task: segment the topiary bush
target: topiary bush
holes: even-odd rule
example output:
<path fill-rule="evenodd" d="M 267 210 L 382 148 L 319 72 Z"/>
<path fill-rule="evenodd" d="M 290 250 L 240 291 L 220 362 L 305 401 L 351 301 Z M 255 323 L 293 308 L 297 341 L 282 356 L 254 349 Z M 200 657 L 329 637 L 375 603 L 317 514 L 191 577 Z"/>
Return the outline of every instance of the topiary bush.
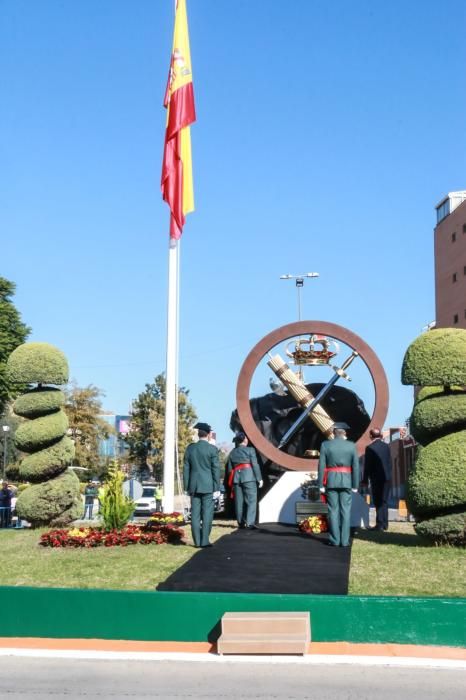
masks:
<path fill-rule="evenodd" d="M 451 544 L 459 546 L 463 546 L 466 540 L 466 510 L 464 512 L 438 516 L 430 519 L 427 519 L 417 523 L 415 529 L 418 534 L 439 544 Z"/>
<path fill-rule="evenodd" d="M 45 387 L 39 387 L 17 398 L 13 405 L 13 409 L 16 415 L 28 418 L 34 418 L 45 415 L 58 410 L 64 406 L 65 402 L 65 396 L 63 392 L 57 388 Z"/>
<path fill-rule="evenodd" d="M 406 352 L 402 367 L 402 384 L 421 386 L 446 386 L 457 385 L 462 386 L 466 385 L 466 330 L 449 328 L 433 329 L 421 335 L 413 341 Z"/>
<path fill-rule="evenodd" d="M 422 444 L 426 445 L 442 436 L 454 431 L 466 429 L 466 391 L 459 390 L 446 392 L 436 387 L 436 391 L 428 394 L 419 394 L 411 416 L 410 423 L 411 432 L 415 439 Z"/>
<path fill-rule="evenodd" d="M 10 356 L 7 363 L 7 374 L 13 382 L 35 383 L 39 385 L 18 398 L 13 405 L 14 412 L 25 419 L 16 431 L 15 446 L 25 454 L 19 465 L 19 478 L 32 482 L 31 486 L 18 496 L 16 507 L 19 517 L 30 522 L 33 527 L 45 525 L 65 525 L 82 515 L 82 502 L 80 497 L 79 480 L 68 468 L 74 456 L 74 443 L 66 436 L 68 420 L 63 408 L 65 397 L 61 390 L 42 384 L 62 384 L 68 382 L 68 366 L 65 355 L 54 346 L 44 343 L 30 343 L 19 346 Z"/>
<path fill-rule="evenodd" d="M 442 511 L 452 510 L 462 506 L 466 507 L 466 467 L 464 463 L 466 452 L 466 431 L 461 431 L 438 439 L 420 450 L 413 468 L 409 476 L 407 496 L 409 510 L 417 518 L 426 517 Z"/>
<path fill-rule="evenodd" d="M 466 506 L 466 389 L 466 330 L 446 328 L 429 331 L 417 338 L 409 347 L 404 358 L 402 370 L 402 380 L 404 384 L 415 384 L 424 388 L 419 391 L 410 421 L 412 434 L 422 447 L 417 451 L 416 461 L 408 479 L 407 497 L 409 510 L 416 518 L 416 532 L 436 543 L 466 544 L 465 520 Z"/>

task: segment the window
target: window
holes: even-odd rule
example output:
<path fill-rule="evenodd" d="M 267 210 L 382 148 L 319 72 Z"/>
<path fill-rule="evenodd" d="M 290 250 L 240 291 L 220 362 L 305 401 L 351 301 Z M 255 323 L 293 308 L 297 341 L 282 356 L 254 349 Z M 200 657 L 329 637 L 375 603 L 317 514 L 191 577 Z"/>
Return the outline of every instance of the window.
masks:
<path fill-rule="evenodd" d="M 455 283 L 457 282 L 457 273 L 453 273 L 452 278 L 452 282 Z"/>
<path fill-rule="evenodd" d="M 464 275 L 466 275 L 466 267 L 465 265 L 463 269 Z"/>
<path fill-rule="evenodd" d="M 462 231 L 463 229 L 463 234 L 466 234 L 466 224 L 463 224 Z"/>
<path fill-rule="evenodd" d="M 457 324 L 459 319 L 458 314 L 455 314 L 453 318 L 454 325 L 455 324 Z"/>
<path fill-rule="evenodd" d="M 451 234 L 451 238 L 452 242 L 455 242 L 456 240 L 456 232 L 454 232 Z"/>

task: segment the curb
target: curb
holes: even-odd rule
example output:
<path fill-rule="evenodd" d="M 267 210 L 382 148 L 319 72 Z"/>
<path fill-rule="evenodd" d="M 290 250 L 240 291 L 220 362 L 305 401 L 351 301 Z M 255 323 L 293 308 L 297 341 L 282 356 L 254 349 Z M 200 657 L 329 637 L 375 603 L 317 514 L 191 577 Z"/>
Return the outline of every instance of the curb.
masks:
<path fill-rule="evenodd" d="M 109 640 L 25 638 L 0 638 L 0 657 L 14 656 L 19 657 L 94 660 L 162 661 L 225 663 L 283 663 L 321 665 L 348 664 L 369 666 L 401 666 L 466 670 L 466 648 L 442 647 L 390 644 L 351 644 L 346 642 L 336 643 L 311 643 L 307 656 L 267 655 L 262 656 L 248 655 L 217 655 L 213 645 L 205 643 L 113 641 Z"/>

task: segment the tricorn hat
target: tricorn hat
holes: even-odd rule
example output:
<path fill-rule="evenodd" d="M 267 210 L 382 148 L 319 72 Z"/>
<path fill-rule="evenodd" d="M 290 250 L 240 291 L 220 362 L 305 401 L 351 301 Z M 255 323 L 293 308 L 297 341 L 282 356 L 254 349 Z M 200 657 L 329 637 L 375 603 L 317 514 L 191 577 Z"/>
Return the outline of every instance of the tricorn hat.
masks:
<path fill-rule="evenodd" d="M 201 430 L 207 433 L 210 433 L 212 430 L 211 426 L 208 424 L 203 422 L 199 422 L 195 424 L 194 428 L 198 430 Z"/>
<path fill-rule="evenodd" d="M 240 431 L 236 433 L 233 439 L 234 444 L 235 443 L 239 443 L 243 442 L 246 437 L 247 437 L 245 433 L 242 431 Z"/>
<path fill-rule="evenodd" d="M 335 423 L 334 423 L 333 427 L 334 431 L 336 429 L 346 430 L 345 431 L 350 429 L 350 426 L 345 422 L 337 422 Z"/>

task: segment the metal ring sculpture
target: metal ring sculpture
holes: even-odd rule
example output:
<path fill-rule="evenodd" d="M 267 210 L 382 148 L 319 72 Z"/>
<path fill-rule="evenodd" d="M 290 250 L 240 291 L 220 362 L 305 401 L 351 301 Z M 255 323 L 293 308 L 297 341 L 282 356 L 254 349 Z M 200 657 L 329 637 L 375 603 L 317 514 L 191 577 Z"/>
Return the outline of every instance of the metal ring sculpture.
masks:
<path fill-rule="evenodd" d="M 370 428 L 383 426 L 387 415 L 389 395 L 387 378 L 382 365 L 371 347 L 357 335 L 345 328 L 336 324 L 320 321 L 298 321 L 281 327 L 266 335 L 249 353 L 241 369 L 238 380 L 236 395 L 238 415 L 242 428 L 256 449 L 271 461 L 289 470 L 310 472 L 314 467 L 315 459 L 306 459 L 293 456 L 281 451 L 266 439 L 257 427 L 251 411 L 249 394 L 253 375 L 258 365 L 268 351 L 278 344 L 296 336 L 311 334 L 329 336 L 344 343 L 357 352 L 365 364 L 372 378 L 375 394 L 374 410 L 369 425 L 364 433 L 356 442 L 360 456 L 370 441 Z"/>

